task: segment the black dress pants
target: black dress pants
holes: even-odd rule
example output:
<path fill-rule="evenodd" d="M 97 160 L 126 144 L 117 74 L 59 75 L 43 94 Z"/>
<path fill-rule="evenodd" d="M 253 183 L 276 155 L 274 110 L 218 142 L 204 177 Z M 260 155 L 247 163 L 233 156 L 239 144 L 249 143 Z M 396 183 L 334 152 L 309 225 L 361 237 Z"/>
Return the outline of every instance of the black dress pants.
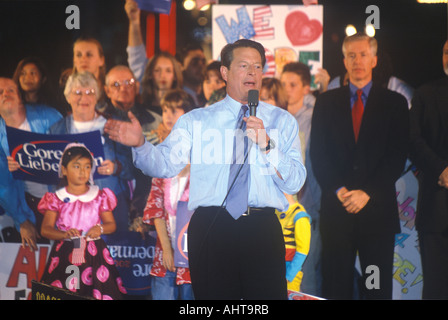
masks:
<path fill-rule="evenodd" d="M 189 266 L 195 298 L 199 300 L 282 300 L 287 299 L 285 256 L 285 246 L 281 227 L 273 209 L 260 210 L 247 216 L 243 216 L 236 220 L 224 209 L 217 207 L 200 207 L 195 212 L 190 221 L 188 233 Z"/>
<path fill-rule="evenodd" d="M 420 247 L 423 276 L 423 286 L 422 299 L 437 299 L 444 300 L 448 299 L 448 229 L 443 232 L 418 232 Z"/>
<path fill-rule="evenodd" d="M 321 218 L 321 225 L 322 249 L 322 294 L 324 298 L 348 300 L 357 298 L 354 294 L 355 264 L 357 256 L 359 257 L 361 272 L 361 278 L 358 284 L 359 295 L 361 299 L 375 299 L 388 300 L 392 299 L 393 269 L 395 234 L 391 233 L 384 233 L 366 234 L 354 227 L 352 231 L 346 232 L 340 232 L 339 229 L 332 224 L 327 222 L 325 218 Z M 376 282 L 377 286 L 371 285 Z"/>

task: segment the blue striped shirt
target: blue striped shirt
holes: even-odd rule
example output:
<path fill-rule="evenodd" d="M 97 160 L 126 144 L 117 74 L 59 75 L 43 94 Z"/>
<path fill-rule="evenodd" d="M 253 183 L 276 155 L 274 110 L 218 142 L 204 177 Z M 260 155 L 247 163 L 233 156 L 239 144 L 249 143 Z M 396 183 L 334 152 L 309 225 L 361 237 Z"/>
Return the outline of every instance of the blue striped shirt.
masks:
<path fill-rule="evenodd" d="M 223 203 L 228 187 L 228 179 L 233 147 L 233 136 L 241 104 L 227 95 L 224 99 L 208 107 L 193 110 L 180 117 L 169 136 L 161 144 L 154 146 L 147 142 L 143 145 L 133 149 L 134 164 L 146 174 L 153 177 L 167 178 L 177 175 L 187 163 L 191 163 L 191 168 L 189 209 L 193 210 L 200 206 L 219 206 Z M 249 207 L 272 207 L 282 211 L 288 210 L 288 203 L 282 192 L 293 194 L 298 192 L 306 179 L 306 171 L 302 159 L 299 135 L 299 128 L 296 120 L 285 110 L 260 101 L 257 111 L 257 117 L 263 121 L 267 133 L 275 142 L 276 146 L 268 154 L 262 153 L 255 143 L 250 150 L 249 161 L 251 165 L 249 191 Z M 276 173 L 276 169 L 280 173 L 282 180 Z"/>

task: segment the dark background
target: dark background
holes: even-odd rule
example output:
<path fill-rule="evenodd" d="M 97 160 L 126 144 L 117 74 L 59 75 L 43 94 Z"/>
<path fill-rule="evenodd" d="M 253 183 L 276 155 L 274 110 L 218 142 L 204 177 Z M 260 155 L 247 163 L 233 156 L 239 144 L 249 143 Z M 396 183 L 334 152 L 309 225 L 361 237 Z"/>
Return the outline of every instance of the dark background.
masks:
<path fill-rule="evenodd" d="M 107 68 L 127 62 L 126 46 L 127 42 L 128 22 L 124 9 L 125 0 L 0 0 L 0 76 L 11 77 L 17 64 L 22 58 L 32 55 L 41 57 L 49 69 L 54 82 L 58 80 L 61 71 L 72 66 L 72 44 L 81 34 L 96 37 L 102 44 L 105 52 Z M 380 29 L 375 32 L 381 49 L 388 52 L 392 59 L 395 75 L 416 87 L 433 79 L 443 76 L 442 63 L 442 47 L 447 37 L 447 4 L 420 4 L 415 0 L 320 0 L 319 3 L 324 5 L 324 30 L 323 65 L 333 77 L 344 72 L 342 61 L 341 45 L 346 24 L 353 24 L 359 29 L 363 28 L 369 15 L 365 10 L 368 5 L 377 5 L 380 10 Z M 210 34 L 210 12 L 193 13 L 183 10 L 182 1 L 177 0 L 177 49 L 192 41 L 204 42 Z M 81 23 L 80 30 L 68 30 L 64 25 L 69 14 L 65 13 L 66 7 L 72 4 L 79 6 Z M 301 0 L 258 1 L 248 0 L 220 0 L 220 4 L 302 4 Z M 196 22 L 199 15 L 209 18 L 209 23 L 202 27 Z"/>

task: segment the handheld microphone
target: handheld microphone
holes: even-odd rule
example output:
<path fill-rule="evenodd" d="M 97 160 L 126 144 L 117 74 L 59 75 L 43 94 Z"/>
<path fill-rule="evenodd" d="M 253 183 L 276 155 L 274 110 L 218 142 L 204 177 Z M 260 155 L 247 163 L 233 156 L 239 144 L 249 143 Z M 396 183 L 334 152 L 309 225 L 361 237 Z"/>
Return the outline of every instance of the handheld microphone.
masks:
<path fill-rule="evenodd" d="M 249 108 L 250 116 L 256 116 L 256 109 L 259 103 L 259 91 L 254 89 L 253 90 L 249 90 L 248 95 L 248 104 Z"/>

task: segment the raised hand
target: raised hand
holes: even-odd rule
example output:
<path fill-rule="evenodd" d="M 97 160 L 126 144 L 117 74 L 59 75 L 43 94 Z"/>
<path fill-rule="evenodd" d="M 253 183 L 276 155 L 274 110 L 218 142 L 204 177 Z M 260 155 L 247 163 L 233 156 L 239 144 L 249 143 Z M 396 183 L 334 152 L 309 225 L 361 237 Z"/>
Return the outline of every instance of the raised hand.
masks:
<path fill-rule="evenodd" d="M 117 120 L 113 119 L 108 120 L 104 128 L 105 133 L 107 133 L 111 139 L 124 145 L 132 147 L 136 147 L 140 146 L 144 144 L 144 139 L 141 126 L 138 120 L 132 112 L 128 112 L 128 116 L 131 122 Z"/>

